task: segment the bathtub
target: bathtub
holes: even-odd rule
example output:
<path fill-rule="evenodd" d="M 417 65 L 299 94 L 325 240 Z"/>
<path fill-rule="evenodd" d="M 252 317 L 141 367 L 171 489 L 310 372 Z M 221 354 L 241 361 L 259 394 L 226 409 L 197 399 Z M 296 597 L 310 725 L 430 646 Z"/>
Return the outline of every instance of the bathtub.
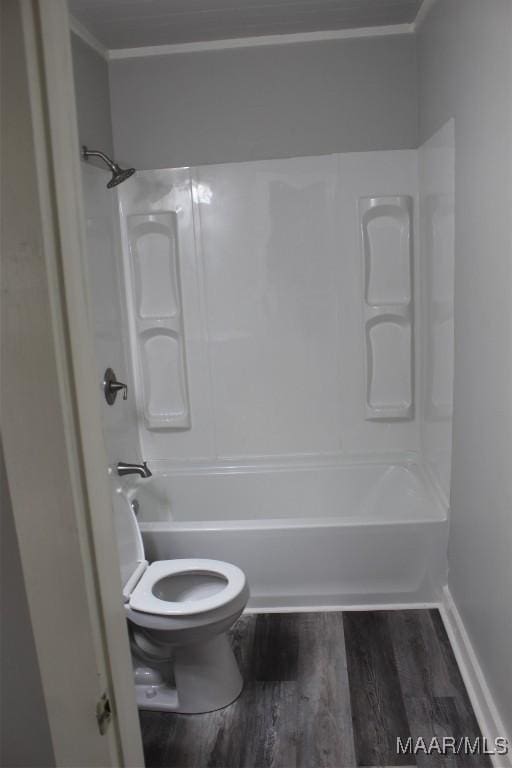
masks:
<path fill-rule="evenodd" d="M 420 466 L 413 464 L 353 464 L 344 466 L 223 468 L 161 471 L 146 481 L 140 481 L 131 493 L 139 503 L 138 518 L 148 560 L 194 557 L 204 557 L 230 561 L 246 572 L 251 589 L 250 610 L 322 610 L 330 608 L 438 604 L 447 573 L 447 511 Z"/>

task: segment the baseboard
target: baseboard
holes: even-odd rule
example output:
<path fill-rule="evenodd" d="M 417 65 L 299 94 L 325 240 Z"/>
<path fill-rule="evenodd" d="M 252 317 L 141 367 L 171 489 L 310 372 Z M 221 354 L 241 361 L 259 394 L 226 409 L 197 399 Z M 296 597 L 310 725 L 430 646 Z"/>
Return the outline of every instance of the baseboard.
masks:
<path fill-rule="evenodd" d="M 512 742 L 504 727 L 501 717 L 493 699 L 462 619 L 448 587 L 443 588 L 443 599 L 440 612 L 470 699 L 483 736 L 487 738 L 489 744 L 492 745 L 497 737 L 508 737 L 511 750 Z M 512 751 L 507 756 L 492 756 L 493 768 L 512 768 Z"/>
<path fill-rule="evenodd" d="M 323 596 L 313 597 L 309 595 L 307 596 L 270 597 L 251 597 L 244 612 L 249 614 L 272 613 L 304 613 L 327 612 L 370 611 L 383 611 L 413 609 L 437 609 L 441 610 L 442 606 L 439 600 L 434 599 L 418 600 L 403 598 L 401 594 L 394 602 L 389 602 L 389 596 L 380 599 L 369 596 L 367 602 L 358 602 L 360 596 L 351 598 L 345 597 L 334 597 L 327 599 Z"/>

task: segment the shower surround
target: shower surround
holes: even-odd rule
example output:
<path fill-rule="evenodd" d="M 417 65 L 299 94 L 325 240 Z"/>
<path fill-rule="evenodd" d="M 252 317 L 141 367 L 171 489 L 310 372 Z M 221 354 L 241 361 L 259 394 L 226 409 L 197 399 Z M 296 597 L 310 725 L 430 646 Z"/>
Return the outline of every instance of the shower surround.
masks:
<path fill-rule="evenodd" d="M 315 464 L 331 458 L 419 451 L 419 425 L 413 417 L 421 384 L 410 373 L 419 366 L 419 353 L 411 338 L 419 295 L 414 275 L 419 269 L 418 248 L 413 245 L 418 205 L 417 153 L 413 151 L 360 153 L 140 172 L 119 190 L 128 303 L 138 405 L 141 412 L 140 435 L 143 454 L 158 470 L 192 462 L 211 465 L 308 460 Z M 412 233 L 406 259 L 395 258 L 395 248 L 403 249 L 402 221 L 392 215 L 377 217 L 366 227 L 358 205 L 363 198 L 408 196 L 407 234 Z M 394 319 L 397 312 L 392 294 L 394 282 L 407 284 L 410 306 L 407 334 Z M 367 420 L 370 405 L 390 405 L 408 397 L 406 418 L 380 421 Z M 383 334 L 368 332 L 367 299 L 381 304 Z M 366 259 L 362 252 L 363 229 L 373 242 Z M 365 261 L 371 278 L 371 296 L 364 297 Z M 404 395 L 401 378 L 411 383 L 411 391 Z M 390 277 L 378 261 L 389 262 Z M 371 377 L 367 357 L 376 365 Z"/>
<path fill-rule="evenodd" d="M 454 158 L 448 125 L 420 150 L 381 151 L 139 172 L 118 190 L 124 282 L 120 296 L 126 312 L 128 347 L 134 381 L 140 456 L 149 462 L 154 478 L 124 487 L 139 503 L 139 519 L 147 552 L 151 558 L 212 557 L 239 564 L 249 576 L 254 610 L 437 602 L 446 577 L 449 457 L 451 444 L 452 262 L 453 191 L 449 191 Z"/>

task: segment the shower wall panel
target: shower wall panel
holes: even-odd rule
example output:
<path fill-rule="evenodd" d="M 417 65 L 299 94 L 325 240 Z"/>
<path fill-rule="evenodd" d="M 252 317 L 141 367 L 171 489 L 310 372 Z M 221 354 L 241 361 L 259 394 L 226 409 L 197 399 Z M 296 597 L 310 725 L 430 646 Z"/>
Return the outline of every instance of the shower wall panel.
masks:
<path fill-rule="evenodd" d="M 448 503 L 450 492 L 452 433 L 454 333 L 454 237 L 455 215 L 454 195 L 455 163 L 454 122 L 452 119 L 419 148 L 420 239 L 421 243 L 420 283 L 425 319 L 421 341 L 422 353 L 423 400 L 420 417 L 422 452 L 427 465 Z"/>
<path fill-rule="evenodd" d="M 130 357 L 122 260 L 116 193 L 106 188 L 110 173 L 82 162 L 82 186 L 86 224 L 86 244 L 84 273 L 88 289 L 97 364 L 98 389 L 101 389 L 104 373 L 107 367 L 113 368 L 119 380 L 128 384 L 128 398 L 125 402 L 120 396 L 111 407 L 101 398 L 102 417 L 106 447 L 109 462 L 113 467 L 119 460 L 136 461 L 140 458 L 139 433 Z"/>
<path fill-rule="evenodd" d="M 119 188 L 128 282 L 134 278 L 130 264 L 129 217 L 135 213 L 151 217 L 174 210 L 182 301 L 161 274 L 163 256 L 153 252 L 154 277 L 147 276 L 156 292 L 143 311 L 155 314 L 166 301 L 181 304 L 190 412 L 190 428 L 173 429 L 171 423 L 154 430 L 143 417 L 139 421 L 144 454 L 156 470 L 177 465 L 225 466 L 315 464 L 358 456 L 405 454 L 419 450 L 418 421 L 366 421 L 367 399 L 363 299 L 365 291 L 358 208 L 360 197 L 401 196 L 417 199 L 417 160 L 415 150 L 355 153 L 141 172 Z M 136 341 L 141 298 L 130 286 L 134 363 L 145 376 L 153 376 Z M 176 385 L 170 365 L 158 384 L 162 397 Z M 409 346 L 412 326 L 398 334 L 399 353 Z M 139 410 L 144 413 L 143 388 L 138 386 Z M 400 283 L 396 288 L 401 297 L 405 289 Z M 411 247 L 414 260 L 418 249 Z"/>
<path fill-rule="evenodd" d="M 212 438 L 209 375 L 200 285 L 201 268 L 194 227 L 192 194 L 197 194 L 189 168 L 152 171 L 138 171 L 129 182 L 118 187 L 129 325 L 141 441 L 144 456 L 155 470 L 154 460 L 180 461 L 189 456 L 195 460 L 211 456 L 214 450 Z"/>

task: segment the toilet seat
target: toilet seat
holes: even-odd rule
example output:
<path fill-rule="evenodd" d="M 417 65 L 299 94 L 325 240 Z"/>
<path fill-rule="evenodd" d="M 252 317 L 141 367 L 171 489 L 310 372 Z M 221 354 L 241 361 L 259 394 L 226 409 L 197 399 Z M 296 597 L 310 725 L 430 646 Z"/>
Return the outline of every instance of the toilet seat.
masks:
<path fill-rule="evenodd" d="M 129 605 L 132 610 L 159 616 L 188 616 L 207 612 L 228 604 L 239 596 L 244 590 L 246 586 L 245 574 L 236 565 L 220 561 L 207 559 L 179 559 L 173 560 L 156 561 L 147 567 L 129 597 Z M 205 585 L 208 581 L 208 577 L 225 581 L 224 585 L 213 594 L 207 596 L 176 601 L 163 599 L 154 595 L 154 587 L 163 580 L 182 575 L 199 576 L 198 584 L 200 588 L 200 576 L 205 575 Z"/>

